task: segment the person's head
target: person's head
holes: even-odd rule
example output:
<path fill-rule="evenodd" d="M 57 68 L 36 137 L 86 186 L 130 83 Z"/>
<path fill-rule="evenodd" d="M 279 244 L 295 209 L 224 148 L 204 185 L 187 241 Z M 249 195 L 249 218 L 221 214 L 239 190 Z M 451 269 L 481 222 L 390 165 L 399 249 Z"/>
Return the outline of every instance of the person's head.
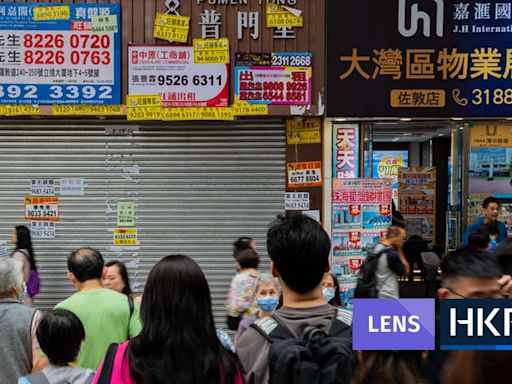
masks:
<path fill-rule="evenodd" d="M 444 257 L 440 266 L 442 271 L 441 280 L 441 287 L 438 291 L 439 298 L 444 299 L 477 298 L 499 298 L 503 297 L 498 280 L 501 275 L 500 269 L 494 258 L 488 253 L 483 251 L 477 252 L 470 248 L 464 248 Z"/>
<path fill-rule="evenodd" d="M 27 250 L 30 256 L 29 260 L 31 267 L 31 269 L 36 270 L 36 264 L 33 249 L 30 231 L 26 226 L 20 225 L 16 226 L 12 234 L 12 238 L 11 239 L 14 244 L 16 249 L 23 249 Z"/>
<path fill-rule="evenodd" d="M 85 337 L 85 330 L 79 318 L 73 313 L 67 310 L 61 309 L 57 309 L 46 312 L 40 321 L 36 333 L 37 339 L 42 350 L 46 355 L 52 365 L 61 366 L 68 366 L 69 363 L 75 362 L 80 351 L 81 345 Z"/>
<path fill-rule="evenodd" d="M 236 361 L 222 346 L 216 334 L 212 311 L 209 286 L 203 272 L 197 263 L 189 257 L 181 255 L 170 255 L 159 261 L 150 271 L 147 280 L 140 312 L 140 316 L 143 327 L 138 337 L 130 341 L 129 352 L 130 371 L 136 381 L 149 383 L 158 382 L 186 382 L 219 383 L 222 366 L 225 377 L 232 378 L 234 374 Z M 187 369 L 176 369 L 176 367 L 187 367 Z"/>
<path fill-rule="evenodd" d="M 339 307 L 343 305 L 341 301 L 340 294 L 340 289 L 338 280 L 336 275 L 332 273 L 325 273 L 322 282 L 322 291 L 324 296 L 330 305 Z"/>
<path fill-rule="evenodd" d="M 500 242 L 497 246 L 496 250 L 493 252 L 493 256 L 497 261 L 500 267 L 503 274 L 512 275 L 512 238 L 506 238 Z"/>
<path fill-rule="evenodd" d="M 499 200 L 493 197 L 487 197 L 483 202 L 482 207 L 483 205 L 483 212 L 484 218 L 486 222 L 495 221 L 498 219 L 501 204 Z"/>
<path fill-rule="evenodd" d="M 102 283 L 104 287 L 111 289 L 129 296 L 132 294 L 128 273 L 125 265 L 123 262 L 116 260 L 111 260 L 104 265 L 107 267 L 107 271 L 105 275 L 103 275 Z"/>
<path fill-rule="evenodd" d="M 445 365 L 443 379 L 442 383 L 449 384 L 508 384 L 510 381 L 510 362 L 512 358 L 512 351 L 481 351 L 466 350 L 462 351 L 452 351 Z"/>
<path fill-rule="evenodd" d="M 104 268 L 104 259 L 100 252 L 92 248 L 79 248 L 71 253 L 67 261 L 69 273 L 68 274 L 69 279 L 76 285 L 91 280 L 100 280 L 106 271 Z"/>
<path fill-rule="evenodd" d="M 238 271 L 239 270 L 251 269 L 255 269 L 258 267 L 260 259 L 259 255 L 253 248 L 249 248 L 236 252 L 235 257 Z"/>
<path fill-rule="evenodd" d="M 256 245 L 256 241 L 250 237 L 248 237 L 244 236 L 237 239 L 233 244 L 233 255 L 235 256 L 236 252 L 239 251 L 251 248 L 255 251 L 257 251 Z"/>
<path fill-rule="evenodd" d="M 485 226 L 483 227 L 478 229 L 472 233 L 471 234 L 469 238 L 469 242 L 468 246 L 473 249 L 478 250 L 486 250 L 489 248 L 490 242 L 490 235 L 488 231 Z"/>
<path fill-rule="evenodd" d="M 271 274 L 267 273 L 260 273 L 256 279 L 253 286 L 254 286 L 255 298 L 260 308 L 263 312 L 268 313 L 272 312 L 278 307 L 279 303 L 279 299 L 280 289 L 278 281 Z"/>
<path fill-rule="evenodd" d="M 394 225 L 393 225 L 388 228 L 386 236 L 385 243 L 390 246 L 397 249 L 402 247 L 406 239 L 406 232 L 404 228 Z"/>
<path fill-rule="evenodd" d="M 0 258 L 0 299 L 13 299 L 20 300 L 24 290 L 24 286 L 23 265 L 21 262 L 10 257 Z"/>
<path fill-rule="evenodd" d="M 423 351 L 362 351 L 359 355 L 360 363 L 355 378 L 354 383 L 359 384 L 369 384 L 373 383 L 386 384 L 423 384 L 425 381 L 423 377 L 422 371 Z"/>
<path fill-rule="evenodd" d="M 317 221 L 304 215 L 297 215 L 290 217 L 279 217 L 276 221 L 272 222 L 267 234 L 267 246 L 269 255 L 272 261 L 272 269 L 273 275 L 279 278 L 282 285 L 299 294 L 304 294 L 320 287 L 323 276 L 329 269 L 329 256 L 331 244 L 329 237 L 325 231 Z"/>

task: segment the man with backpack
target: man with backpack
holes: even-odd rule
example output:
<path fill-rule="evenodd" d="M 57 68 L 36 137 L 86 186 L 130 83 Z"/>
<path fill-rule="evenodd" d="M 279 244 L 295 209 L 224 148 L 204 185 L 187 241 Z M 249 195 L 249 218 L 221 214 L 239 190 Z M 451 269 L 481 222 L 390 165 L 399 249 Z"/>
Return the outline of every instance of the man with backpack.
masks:
<path fill-rule="evenodd" d="M 328 235 L 316 221 L 303 215 L 299 215 L 292 217 L 279 217 L 271 226 L 267 235 L 267 246 L 269 255 L 272 261 L 271 266 L 272 274 L 278 278 L 282 287 L 283 305 L 273 316 L 259 319 L 243 334 L 237 344 L 237 351 L 246 374 L 246 382 L 250 384 L 283 383 L 291 384 L 304 383 L 312 384 L 319 383 L 340 384 L 350 382 L 354 361 L 351 339 L 351 318 L 347 311 L 329 305 L 322 293 L 321 283 L 325 272 L 329 270 L 330 241 Z"/>

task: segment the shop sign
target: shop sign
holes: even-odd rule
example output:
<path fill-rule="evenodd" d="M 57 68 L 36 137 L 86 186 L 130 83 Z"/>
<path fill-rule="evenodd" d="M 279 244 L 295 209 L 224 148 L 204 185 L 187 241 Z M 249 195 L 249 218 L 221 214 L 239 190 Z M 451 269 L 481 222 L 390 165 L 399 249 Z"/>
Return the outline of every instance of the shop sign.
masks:
<path fill-rule="evenodd" d="M 321 120 L 318 118 L 310 118 L 306 119 L 289 119 L 286 121 L 287 143 L 288 145 L 307 144 L 314 144 L 321 143 Z"/>
<path fill-rule="evenodd" d="M 56 223 L 51 221 L 32 221 L 30 226 L 31 234 L 32 239 L 54 239 L 56 236 Z"/>
<path fill-rule="evenodd" d="M 360 144 L 359 139 L 359 126 L 356 124 L 335 124 L 333 127 L 333 178 L 339 179 L 346 178 L 355 178 L 359 176 L 359 148 Z"/>
<path fill-rule="evenodd" d="M 115 228 L 114 231 L 113 238 L 115 246 L 134 246 L 138 245 L 138 233 L 137 228 Z"/>
<path fill-rule="evenodd" d="M 55 196 L 55 181 L 52 179 L 32 179 L 30 187 L 30 196 Z"/>
<path fill-rule="evenodd" d="M 63 6 L 35 3 L 0 3 L 0 104 L 121 104 L 121 41 L 120 32 L 109 32 L 93 33 L 91 18 L 95 16 L 107 17 L 120 21 L 120 6 L 103 4 L 71 4 Z"/>
<path fill-rule="evenodd" d="M 85 182 L 84 178 L 60 178 L 60 196 L 81 196 L 85 195 Z"/>
<path fill-rule="evenodd" d="M 243 101 L 253 104 L 294 105 L 311 105 L 312 79 L 312 67 L 269 67 L 235 66 L 235 81 L 234 85 L 235 101 Z"/>
<path fill-rule="evenodd" d="M 285 192 L 285 210 L 309 210 L 310 204 L 310 196 L 309 192 Z"/>
<path fill-rule="evenodd" d="M 130 46 L 128 49 L 129 53 L 128 70 L 128 90 L 130 95 L 161 94 L 163 107 L 181 107 L 202 106 L 207 107 L 228 106 L 229 94 L 229 65 L 223 64 L 194 64 L 194 47 L 162 46 Z"/>
<path fill-rule="evenodd" d="M 512 147 L 512 126 L 508 125 L 479 125 L 470 127 L 470 148 L 487 148 L 506 147 L 504 148 Z"/>
<path fill-rule="evenodd" d="M 25 219 L 32 221 L 57 221 L 60 219 L 59 214 L 59 198 L 54 196 L 50 197 L 38 197 L 30 196 L 25 198 Z"/>
<path fill-rule="evenodd" d="M 322 186 L 322 176 L 321 161 L 313 161 L 311 162 L 295 162 L 287 164 L 288 178 L 288 188 L 309 187 Z"/>
<path fill-rule="evenodd" d="M 154 30 L 153 37 L 169 41 L 174 42 L 186 43 L 188 39 L 190 17 L 165 14 L 157 12 L 155 17 Z"/>
<path fill-rule="evenodd" d="M 512 104 L 512 50 L 509 43 L 512 26 L 511 1 L 466 2 L 430 1 L 415 2 L 403 0 L 394 0 L 376 12 L 374 0 L 351 0 L 347 1 L 327 0 L 327 101 L 327 116 L 334 117 L 509 117 Z M 352 36 L 344 40 L 339 36 Z"/>

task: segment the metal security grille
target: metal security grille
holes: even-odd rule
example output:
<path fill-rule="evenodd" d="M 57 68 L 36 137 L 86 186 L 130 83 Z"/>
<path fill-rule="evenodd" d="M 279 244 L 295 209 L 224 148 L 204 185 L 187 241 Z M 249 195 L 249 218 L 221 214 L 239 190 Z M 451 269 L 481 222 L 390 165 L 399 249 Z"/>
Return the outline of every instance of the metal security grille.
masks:
<path fill-rule="evenodd" d="M 24 196 L 30 196 L 30 179 L 53 179 L 56 183 L 56 195 L 60 194 L 60 178 L 85 178 L 85 196 L 60 196 L 60 220 L 56 225 L 56 239 L 34 240 L 37 260 L 42 280 L 42 290 L 35 301 L 42 308 L 51 307 L 74 292 L 74 288 L 66 278 L 66 259 L 72 249 L 83 246 L 96 247 L 109 259 L 118 258 L 127 263 L 135 291 L 142 291 L 149 269 L 163 256 L 180 253 L 192 256 L 203 268 L 210 284 L 214 313 L 218 323 L 223 324 L 225 316 L 225 297 L 234 271 L 231 244 L 239 236 L 248 235 L 256 238 L 264 261 L 262 269 L 268 268 L 265 243 L 266 226 L 283 208 L 285 180 L 285 130 L 281 120 L 271 120 L 265 123 L 253 121 L 217 124 L 143 125 L 130 125 L 123 122 L 100 125 L 80 125 L 67 122 L 47 124 L 0 124 L 0 240 L 8 240 L 14 226 L 24 223 Z M 135 226 L 138 230 L 139 245 L 135 247 L 114 247 L 113 231 L 117 223 L 116 205 L 118 201 L 133 201 L 135 205 Z"/>

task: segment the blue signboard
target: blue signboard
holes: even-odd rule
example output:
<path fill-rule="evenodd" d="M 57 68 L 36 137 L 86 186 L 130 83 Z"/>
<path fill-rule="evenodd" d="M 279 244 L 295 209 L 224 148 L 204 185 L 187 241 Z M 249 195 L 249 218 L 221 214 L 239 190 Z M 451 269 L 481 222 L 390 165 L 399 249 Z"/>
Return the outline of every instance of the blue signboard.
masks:
<path fill-rule="evenodd" d="M 111 4 L 88 4 L 0 3 L 0 104 L 121 104 L 121 31 L 120 6 Z M 110 25 L 107 32 L 93 32 L 92 17 Z"/>

